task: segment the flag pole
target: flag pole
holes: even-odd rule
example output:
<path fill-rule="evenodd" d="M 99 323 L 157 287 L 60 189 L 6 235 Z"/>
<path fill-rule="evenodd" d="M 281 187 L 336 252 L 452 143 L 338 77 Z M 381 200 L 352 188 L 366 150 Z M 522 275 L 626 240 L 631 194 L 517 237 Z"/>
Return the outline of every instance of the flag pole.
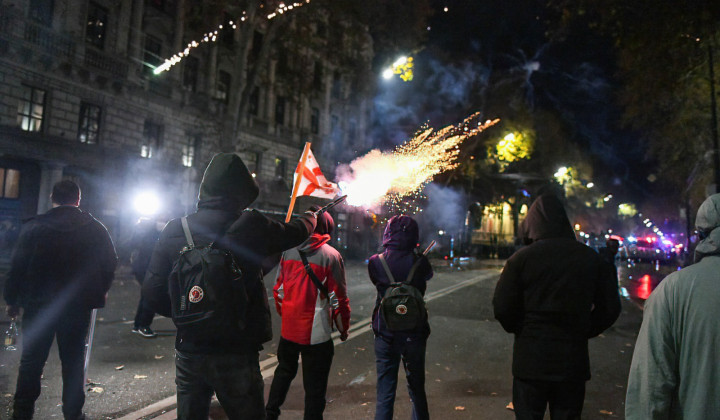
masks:
<path fill-rule="evenodd" d="M 295 203 L 299 187 L 302 179 L 302 175 L 304 171 L 305 167 L 305 163 L 309 152 L 311 143 L 310 142 L 306 142 L 301 158 L 296 171 L 296 175 L 295 179 L 290 203 L 286 217 L 285 222 L 289 222 L 290 220 Z"/>

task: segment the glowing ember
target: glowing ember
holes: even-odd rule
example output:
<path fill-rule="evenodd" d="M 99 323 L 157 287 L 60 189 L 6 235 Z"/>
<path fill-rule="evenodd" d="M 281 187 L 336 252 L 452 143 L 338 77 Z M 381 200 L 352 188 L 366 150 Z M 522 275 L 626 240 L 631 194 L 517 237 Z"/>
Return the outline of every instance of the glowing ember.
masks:
<path fill-rule="evenodd" d="M 384 152 L 374 150 L 350 163 L 338 168 L 339 185 L 344 194 L 348 195 L 347 204 L 371 208 L 387 203 L 397 204 L 404 198 L 415 196 L 430 182 L 434 176 L 457 167 L 457 157 L 459 153 L 459 145 L 466 139 L 497 123 L 499 119 L 485 121 L 471 128 L 471 122 L 477 118 L 480 113 L 475 113 L 456 126 L 448 126 L 437 131 L 430 127 L 425 126 L 414 137 L 391 152 Z"/>
<path fill-rule="evenodd" d="M 156 75 L 169 70 L 173 66 L 189 55 L 190 51 L 203 43 L 216 42 L 219 31 L 223 29 L 223 25 L 221 23 L 216 30 L 203 34 L 199 41 L 193 40 L 189 43 L 187 45 L 184 50 L 175 54 L 170 58 L 166 59 L 163 64 L 155 68 L 152 72 Z M 266 16 L 269 21 L 279 14 L 282 14 L 310 3 L 311 0 L 304 0 L 290 4 L 280 3 L 274 11 Z M 241 15 L 237 20 L 241 22 L 246 22 L 246 13 L 244 10 Z M 233 30 L 237 28 L 237 23 L 230 20 L 229 24 Z"/>

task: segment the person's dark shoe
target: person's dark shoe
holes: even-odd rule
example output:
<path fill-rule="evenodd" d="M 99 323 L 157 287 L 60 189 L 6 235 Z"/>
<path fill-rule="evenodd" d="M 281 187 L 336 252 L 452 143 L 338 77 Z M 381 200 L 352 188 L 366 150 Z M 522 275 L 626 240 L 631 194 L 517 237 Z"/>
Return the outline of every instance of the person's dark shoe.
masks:
<path fill-rule="evenodd" d="M 156 334 L 150 327 L 136 327 L 132 329 L 132 332 L 140 335 L 145 338 L 153 338 L 157 336 L 157 332 Z"/>

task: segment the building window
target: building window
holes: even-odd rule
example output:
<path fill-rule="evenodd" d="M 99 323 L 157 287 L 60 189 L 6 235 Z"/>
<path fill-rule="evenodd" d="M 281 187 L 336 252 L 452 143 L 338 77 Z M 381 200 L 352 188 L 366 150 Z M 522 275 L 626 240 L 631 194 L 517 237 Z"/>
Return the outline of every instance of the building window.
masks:
<path fill-rule="evenodd" d="M 182 162 L 183 166 L 187 167 L 191 167 L 193 166 L 196 149 L 198 142 L 197 137 L 191 136 L 187 138 L 186 143 L 182 147 Z"/>
<path fill-rule="evenodd" d="M 286 161 L 284 158 L 276 157 L 275 160 L 275 178 L 278 179 L 283 179 L 285 178 L 286 168 Z"/>
<path fill-rule="evenodd" d="M 23 85 L 22 99 L 20 101 L 18 108 L 17 122 L 21 129 L 25 131 L 38 132 L 42 131 L 42 126 L 44 115 L 44 110 L 46 95 L 46 91 L 41 89 Z"/>
<path fill-rule="evenodd" d="M 161 140 L 163 128 L 162 125 L 146 120 L 144 125 L 143 136 L 140 147 L 140 153 L 141 157 L 149 159 L 156 153 L 161 144 Z"/>
<path fill-rule="evenodd" d="M 322 80 L 323 76 L 323 66 L 321 62 L 316 61 L 314 65 L 313 82 L 313 88 L 316 90 L 322 90 L 323 86 Z"/>
<path fill-rule="evenodd" d="M 143 71 L 145 75 L 150 75 L 154 69 L 163 63 L 162 54 L 162 46 L 161 41 L 157 38 L 146 34 L 144 52 L 144 64 Z"/>
<path fill-rule="evenodd" d="M 184 89 L 194 93 L 197 89 L 197 82 L 199 70 L 199 60 L 195 57 L 191 56 L 187 56 L 184 61 L 183 76 L 183 85 Z"/>
<path fill-rule="evenodd" d="M 341 76 L 339 72 L 335 72 L 333 76 L 333 81 L 332 90 L 331 94 L 333 98 L 337 99 L 341 98 L 342 88 L 342 81 Z"/>
<path fill-rule="evenodd" d="M 277 77 L 286 77 L 289 72 L 289 62 L 287 54 L 289 53 L 284 49 L 279 52 L 277 61 L 276 72 Z"/>
<path fill-rule="evenodd" d="M 286 100 L 284 96 L 278 96 L 277 99 L 275 109 L 275 122 L 279 125 L 283 125 L 285 120 L 285 112 Z"/>
<path fill-rule="evenodd" d="M 49 27 L 52 23 L 52 19 L 54 8 L 54 0 L 30 0 L 29 11 L 29 17 L 36 22 Z"/>
<path fill-rule="evenodd" d="M 15 169 L 4 168 L 0 168 L 0 198 L 4 198 L 15 199 L 19 198 L 20 175 L 20 171 Z"/>
<path fill-rule="evenodd" d="M 327 26 L 323 23 L 318 22 L 316 25 L 316 35 L 321 38 L 325 38 L 327 35 Z"/>
<path fill-rule="evenodd" d="M 262 152 L 257 151 L 250 151 L 246 153 L 244 161 L 245 161 L 247 167 L 250 171 L 253 177 L 255 177 L 260 173 L 261 167 L 262 156 Z"/>
<path fill-rule="evenodd" d="M 331 138 L 334 140 L 339 140 L 341 136 L 340 129 L 340 121 L 338 116 L 334 115 L 332 115 L 331 120 Z"/>
<path fill-rule="evenodd" d="M 229 95 L 231 83 L 231 75 L 227 72 L 221 70 L 218 72 L 218 76 L 216 84 L 216 98 L 222 101 L 227 104 L 229 100 Z"/>
<path fill-rule="evenodd" d="M 224 14 L 224 19 L 222 28 L 220 32 L 220 39 L 222 44 L 230 49 L 234 44 L 234 39 L 235 29 L 232 27 L 236 25 L 232 17 L 227 13 Z"/>
<path fill-rule="evenodd" d="M 82 102 L 81 106 L 78 133 L 78 138 L 81 143 L 91 144 L 95 144 L 98 142 L 100 126 L 101 108 L 97 106 Z"/>
<path fill-rule="evenodd" d="M 86 42 L 100 49 L 103 49 L 106 35 L 108 16 L 108 10 L 93 2 L 89 2 L 86 27 Z"/>
<path fill-rule="evenodd" d="M 262 33 L 258 31 L 254 31 L 251 49 L 250 54 L 250 58 L 255 59 L 258 57 L 261 51 L 264 37 Z"/>
<path fill-rule="evenodd" d="M 255 116 L 259 115 L 258 114 L 259 108 L 259 88 L 255 87 L 252 92 L 249 98 L 248 107 L 248 114 Z"/>
<path fill-rule="evenodd" d="M 319 129 L 320 111 L 318 108 L 314 107 L 312 108 L 310 125 L 311 133 L 313 134 L 317 134 L 319 133 Z"/>

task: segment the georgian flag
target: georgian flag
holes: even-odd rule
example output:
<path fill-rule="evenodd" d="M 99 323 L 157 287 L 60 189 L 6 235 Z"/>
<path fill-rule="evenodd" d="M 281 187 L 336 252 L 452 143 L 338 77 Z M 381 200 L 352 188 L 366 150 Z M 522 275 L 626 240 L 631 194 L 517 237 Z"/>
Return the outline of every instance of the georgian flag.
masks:
<path fill-rule="evenodd" d="M 312 196 L 321 198 L 332 199 L 340 192 L 337 184 L 329 182 L 322 173 L 320 168 L 309 147 L 297 192 L 297 196 Z M 302 163 L 301 161 L 296 168 L 294 176 L 296 181 Z"/>

